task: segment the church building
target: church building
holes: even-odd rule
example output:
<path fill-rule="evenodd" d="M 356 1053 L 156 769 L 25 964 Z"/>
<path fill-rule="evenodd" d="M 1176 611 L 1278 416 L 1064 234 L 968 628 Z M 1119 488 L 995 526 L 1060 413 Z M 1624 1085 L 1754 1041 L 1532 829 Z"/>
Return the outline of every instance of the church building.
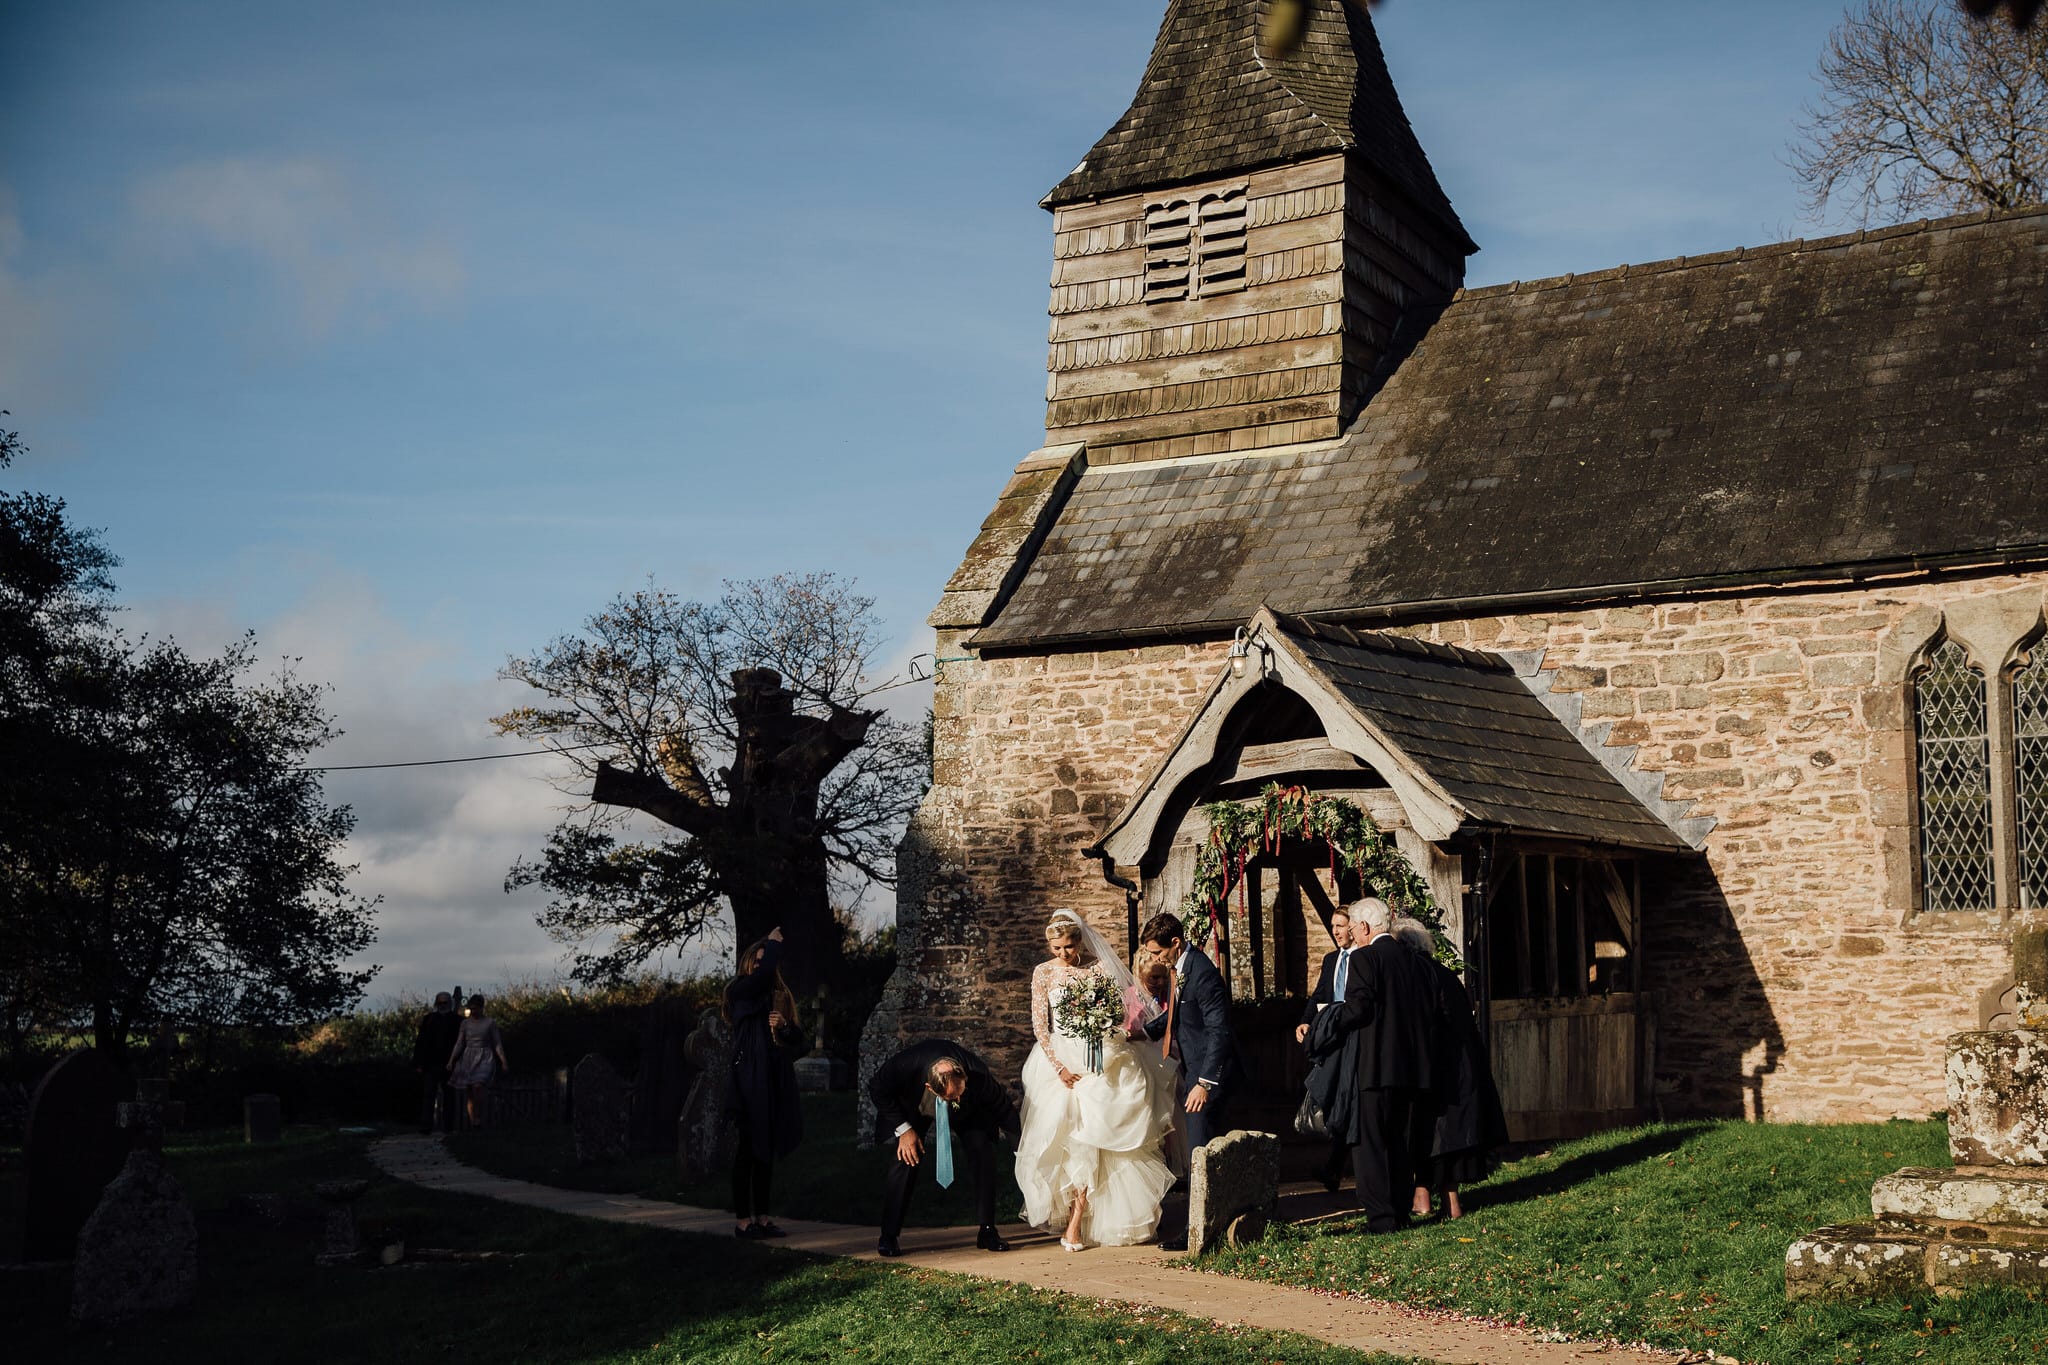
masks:
<path fill-rule="evenodd" d="M 1261 51 L 1261 0 L 1171 0 L 1131 107 L 1042 202 L 1054 221 L 1045 445 L 1018 460 L 938 604 L 934 780 L 899 855 L 899 967 L 865 1040 L 868 1063 L 908 1037 L 955 1036 L 1013 1077 L 1031 1041 L 1027 985 L 1050 910 L 1074 907 L 1117 944 L 1195 891 L 1219 802 L 1325 801 L 1361 809 L 1409 857 L 1464 967 L 1516 1136 L 1544 1139 L 1662 1115 L 1858 1121 L 1941 1109 L 1943 1038 L 2008 1010 L 2010 926 L 2048 904 L 2048 343 L 2048 209 L 1968 216 L 1474 289 L 1461 286 L 1472 241 L 1406 120 L 1363 4 L 1321 0 L 1291 56 Z M 1238 1123 L 1284 1130 L 1302 1070 L 1291 1032 L 1329 937 L 1328 912 L 1368 885 L 1322 839 L 1265 833 L 1231 852 L 1211 943 L 1232 984 L 1238 1035 L 1254 1079 Z"/>

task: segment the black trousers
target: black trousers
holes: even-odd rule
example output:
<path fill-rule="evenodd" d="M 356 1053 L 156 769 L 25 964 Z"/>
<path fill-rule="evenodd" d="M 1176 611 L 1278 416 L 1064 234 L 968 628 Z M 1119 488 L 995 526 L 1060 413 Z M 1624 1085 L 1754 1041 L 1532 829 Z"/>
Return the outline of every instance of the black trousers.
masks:
<path fill-rule="evenodd" d="M 1230 1132 L 1229 1093 L 1226 1087 L 1221 1086 L 1209 1089 L 1202 1111 L 1186 1113 L 1188 1149 L 1191 1161 L 1193 1151 Z M 1195 1082 L 1189 1082 L 1185 1076 L 1178 1088 L 1178 1094 L 1184 1109 L 1187 1092 Z"/>
<path fill-rule="evenodd" d="M 1423 1129 L 1431 1116 L 1422 1091 L 1407 1088 L 1364 1089 L 1359 1092 L 1360 1140 L 1352 1150 L 1358 1206 L 1366 1215 L 1369 1232 L 1391 1231 L 1410 1209 L 1419 1157 L 1426 1157 L 1430 1145 Z"/>
<path fill-rule="evenodd" d="M 953 1133 L 956 1149 L 956 1181 L 964 1174 L 974 1185 L 978 1226 L 993 1226 L 995 1193 L 994 1174 L 995 1135 L 988 1129 L 954 1126 Z M 888 1141 L 888 1160 L 880 1234 L 884 1240 L 898 1239 L 915 1185 L 934 1167 L 936 1156 L 930 1143 L 928 1126 L 918 1134 L 923 1145 L 917 1166 L 906 1165 L 897 1155 L 893 1137 Z"/>
<path fill-rule="evenodd" d="M 734 1213 L 737 1221 L 747 1221 L 752 1217 L 766 1218 L 772 1174 L 772 1163 L 757 1156 L 747 1132 L 742 1127 L 736 1143 L 731 1182 Z"/>
<path fill-rule="evenodd" d="M 421 1126 L 423 1132 L 442 1131 L 455 1131 L 460 1125 L 459 1095 L 455 1088 L 447 1084 L 447 1072 L 438 1070 L 421 1073 L 422 1089 Z"/>

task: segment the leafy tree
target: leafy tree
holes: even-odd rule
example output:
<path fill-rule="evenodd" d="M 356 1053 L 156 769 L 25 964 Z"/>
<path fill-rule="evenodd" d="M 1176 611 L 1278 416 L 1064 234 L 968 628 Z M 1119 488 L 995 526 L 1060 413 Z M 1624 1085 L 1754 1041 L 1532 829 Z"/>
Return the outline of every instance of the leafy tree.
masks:
<path fill-rule="evenodd" d="M 1975 20 L 1954 5 L 1897 0 L 1864 0 L 1831 35 L 1818 69 L 1820 100 L 1807 108 L 1790 160 L 1816 218 L 1832 203 L 1847 201 L 1857 222 L 2040 204 L 2048 187 L 2048 26 Z"/>
<path fill-rule="evenodd" d="M 820 982 L 842 959 L 844 930 L 831 908 L 835 883 L 842 894 L 862 879 L 892 883 L 894 842 L 928 782 L 929 754 L 920 732 L 858 704 L 879 642 L 872 601 L 832 574 L 811 574 L 732 582 L 714 603 L 689 602 L 652 587 L 620 596 L 573 634 L 506 664 L 501 676 L 528 684 L 547 700 L 494 718 L 499 731 L 553 742 L 574 767 L 573 789 L 592 803 L 557 828 L 538 862 L 516 862 L 506 889 L 538 884 L 554 896 L 538 919 L 557 940 L 579 946 L 572 973 L 591 983 L 621 979 L 660 953 L 705 935 L 727 908 L 742 944 L 783 925 L 789 944 L 785 970 L 801 990 Z M 650 843 L 620 837 L 630 812 L 640 812 L 677 831 Z"/>
<path fill-rule="evenodd" d="M 328 807 L 304 757 L 332 736 L 317 687 L 284 674 L 269 683 L 248 684 L 254 641 L 246 636 L 214 659 L 193 659 L 171 641 L 131 641 L 108 625 L 111 558 L 91 532 L 69 526 L 61 501 L 34 494 L 0 494 L 0 1000 L 16 1048 L 30 1026 L 89 1022 L 97 1046 L 119 1056 L 133 1033 L 164 1021 L 181 1025 L 302 1022 L 353 1005 L 375 969 L 348 971 L 337 965 L 372 941 L 371 904 L 350 895 L 336 854 L 353 825 L 346 807 Z M 5 455 L 21 452 L 10 432 Z"/>

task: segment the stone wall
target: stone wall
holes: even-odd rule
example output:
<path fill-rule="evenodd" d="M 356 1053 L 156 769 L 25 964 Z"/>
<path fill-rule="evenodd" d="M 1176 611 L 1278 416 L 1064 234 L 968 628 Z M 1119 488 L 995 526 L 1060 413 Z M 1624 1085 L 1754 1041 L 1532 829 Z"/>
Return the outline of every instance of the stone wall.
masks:
<path fill-rule="evenodd" d="M 1717 820 L 1701 864 L 1676 866 L 1647 886 L 1645 984 L 1662 995 L 1658 1090 L 1668 1112 L 1738 1113 L 1783 1120 L 1849 1120 L 1925 1114 L 1942 1106 L 1942 1040 L 1977 1023 L 1977 998 L 2007 967 L 2000 916 L 1911 914 L 1911 788 L 1904 672 L 1937 631 L 1970 638 L 1988 673 L 2003 665 L 1997 641 L 2036 629 L 2048 577 L 2006 577 L 1452 621 L 1404 628 L 1405 633 L 1492 650 L 1543 649 L 1555 691 L 1581 695 L 1584 723 L 1612 722 L 1606 743 L 1636 746 L 1635 767 L 1665 774 L 1665 793 Z M 970 659 L 959 632 L 941 631 L 934 786 L 907 839 L 899 911 L 903 965 L 868 1035 L 871 1056 L 893 1036 L 953 1035 L 980 1049 L 1002 1076 L 1014 1076 L 1029 1041 L 1027 973 L 1041 955 L 1044 914 L 1065 904 L 1083 912 L 1115 943 L 1125 934 L 1125 899 L 1079 851 L 1096 840 L 1192 716 L 1224 657 L 1222 642 Z"/>

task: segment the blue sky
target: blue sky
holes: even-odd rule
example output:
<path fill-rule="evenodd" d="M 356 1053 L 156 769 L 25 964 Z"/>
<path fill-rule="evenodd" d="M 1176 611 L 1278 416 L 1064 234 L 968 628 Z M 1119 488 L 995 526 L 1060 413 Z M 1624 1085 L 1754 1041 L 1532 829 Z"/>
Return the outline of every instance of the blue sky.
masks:
<path fill-rule="evenodd" d="M 75 2 L 0 6 L 0 402 L 33 450 L 15 478 L 63 497 L 126 560 L 119 581 L 136 621 L 208 650 L 243 626 L 335 687 L 339 763 L 491 752 L 488 716 L 511 700 L 494 670 L 648 577 L 688 595 L 716 594 L 720 579 L 821 568 L 852 575 L 876 598 L 899 660 L 926 647 L 922 620 L 1014 462 L 1041 439 L 1050 218 L 1035 204 L 1121 112 L 1140 74 L 1164 0 L 821 4 L 244 4 Z M 1467 277 L 1480 285 L 1813 234 L 1782 156 L 1837 4 L 1387 0 L 1374 15 L 1412 122 L 1480 250 Z M 359 815 L 360 888 L 386 897 L 379 992 L 550 972 L 557 953 L 499 884 L 513 855 L 536 848 L 562 800 L 530 760 L 332 779 Z"/>

